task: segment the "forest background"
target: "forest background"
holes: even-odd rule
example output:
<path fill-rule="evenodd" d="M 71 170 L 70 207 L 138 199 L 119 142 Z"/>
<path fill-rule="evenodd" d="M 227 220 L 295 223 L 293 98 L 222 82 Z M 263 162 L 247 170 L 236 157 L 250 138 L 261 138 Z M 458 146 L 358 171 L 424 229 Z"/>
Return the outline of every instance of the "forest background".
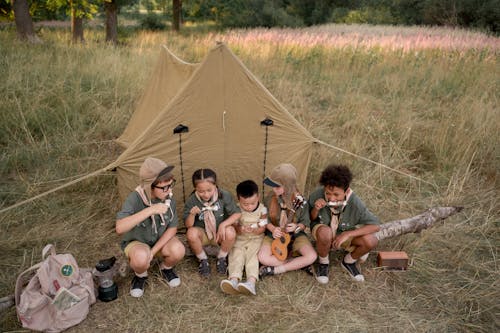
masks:
<path fill-rule="evenodd" d="M 125 127 L 147 83 L 163 43 L 187 62 L 200 62 L 217 41 L 223 41 L 305 128 L 318 139 L 425 180 L 418 181 L 331 149 L 316 147 L 306 186 L 306 196 L 316 186 L 320 170 L 331 161 L 349 164 L 355 175 L 353 188 L 383 222 L 414 216 L 433 206 L 464 205 L 464 211 L 422 234 L 410 234 L 382 242 L 363 267 L 367 282 L 356 285 L 338 267 L 342 253 L 332 253 L 330 283 L 322 286 L 304 272 L 292 272 L 260 281 L 257 297 L 229 297 L 221 293 L 217 276 L 207 281 L 198 277 L 195 258 L 189 256 L 176 267 L 183 282 L 179 288 L 169 289 L 154 268 L 144 297 L 136 300 L 127 295 L 131 276 L 115 277 L 120 289 L 118 301 L 93 304 L 88 319 L 68 332 L 102 331 L 133 332 L 172 330 L 182 332 L 298 332 L 496 332 L 500 330 L 499 252 L 500 180 L 499 38 L 493 32 L 444 27 L 338 24 L 333 23 L 298 27 L 224 28 L 212 21 L 183 21 L 180 32 L 174 32 L 170 16 L 141 7 L 141 11 L 122 9 L 119 15 L 119 44 L 105 43 L 104 15 L 98 14 L 85 22 L 85 43 L 71 44 L 71 26 L 35 22 L 36 32 L 42 43 L 19 42 L 13 24 L 0 26 L 0 151 L 0 210 L 108 165 L 121 151 L 114 141 Z M 41 250 L 46 243 L 55 243 L 59 252 L 72 252 L 82 267 L 92 267 L 100 259 L 119 253 L 119 239 L 114 230 L 115 215 L 121 206 L 112 172 L 84 181 L 28 204 L 0 213 L 0 297 L 12 294 L 17 274 L 40 260 Z M 376 268 L 376 254 L 385 250 L 407 251 L 411 263 L 407 272 L 393 273 Z M 0 332 L 21 330 L 13 307 L 0 313 Z M 143 29 L 151 14 L 164 26 L 159 30 Z"/>

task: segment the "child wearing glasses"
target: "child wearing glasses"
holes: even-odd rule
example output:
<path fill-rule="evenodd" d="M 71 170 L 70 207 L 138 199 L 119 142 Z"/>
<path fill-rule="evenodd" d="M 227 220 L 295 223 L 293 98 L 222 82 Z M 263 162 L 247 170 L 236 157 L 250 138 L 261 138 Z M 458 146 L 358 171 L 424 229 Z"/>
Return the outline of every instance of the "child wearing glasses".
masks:
<path fill-rule="evenodd" d="M 241 215 L 240 210 L 237 206 L 232 196 L 229 192 L 218 187 L 216 173 L 210 169 L 197 169 L 192 176 L 192 182 L 194 187 L 194 191 L 186 201 L 183 215 L 187 232 L 187 241 L 193 253 L 195 254 L 199 261 L 198 269 L 201 276 L 207 278 L 210 276 L 210 268 L 207 255 L 202 246 L 211 245 L 220 246 L 219 252 L 217 256 L 217 261 L 216 266 L 218 274 L 227 274 L 227 257 L 236 239 L 236 232 L 233 224 L 237 223 Z"/>
<path fill-rule="evenodd" d="M 172 196 L 172 188 L 175 184 L 175 180 L 171 172 L 174 167 L 168 165 L 160 159 L 148 157 L 143 163 L 139 170 L 140 184 L 126 199 L 121 209 L 117 214 L 116 231 L 119 235 L 123 235 L 121 247 L 129 261 L 129 265 L 135 273 L 131 285 L 130 295 L 134 297 L 142 297 L 148 276 L 148 269 L 152 260 L 156 256 L 161 258 L 160 271 L 162 276 L 170 287 L 176 287 L 180 285 L 180 280 L 173 268 L 185 256 L 185 248 L 181 241 L 176 237 L 178 222 L 178 217 L 176 211 L 176 203 Z"/>

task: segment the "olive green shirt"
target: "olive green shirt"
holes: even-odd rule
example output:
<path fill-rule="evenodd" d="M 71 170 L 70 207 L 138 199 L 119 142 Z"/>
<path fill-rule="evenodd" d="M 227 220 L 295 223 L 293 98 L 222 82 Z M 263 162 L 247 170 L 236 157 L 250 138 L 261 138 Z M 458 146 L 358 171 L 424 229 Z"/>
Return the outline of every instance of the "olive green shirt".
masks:
<path fill-rule="evenodd" d="M 370 212 L 360 198 L 354 193 L 352 193 L 345 207 L 339 217 L 339 225 L 337 230 L 337 234 L 341 233 L 345 231 L 354 230 L 359 225 L 376 225 L 381 224 L 379 220 L 374 214 Z M 315 225 L 322 224 L 330 226 L 332 215 L 330 208 L 327 205 L 319 210 L 317 219 L 311 221 L 311 229 L 313 229 Z M 324 187 L 319 187 L 312 192 L 308 200 L 309 210 L 312 211 L 315 201 L 321 198 L 325 199 L 324 192 L 325 192 Z"/>
<path fill-rule="evenodd" d="M 299 223 L 303 224 L 306 228 L 310 226 L 310 221 L 309 210 L 307 201 L 304 201 L 303 205 L 296 210 L 294 218 L 296 224 L 300 224 Z M 268 195 L 265 199 L 265 205 L 269 210 L 270 205 L 273 195 Z M 279 226 L 279 220 L 274 223 L 270 218 L 270 213 L 268 213 L 268 219 L 269 223 L 273 223 L 274 225 Z M 272 234 L 273 233 L 266 228 L 265 235 L 271 238 L 273 238 Z M 296 234 L 294 236 L 306 235 L 303 230 Z"/>
<path fill-rule="evenodd" d="M 132 241 L 139 241 L 152 247 L 168 228 L 178 227 L 178 217 L 176 211 L 176 203 L 174 199 L 171 199 L 170 208 L 163 216 L 165 221 L 164 224 L 159 215 L 154 215 L 154 222 L 156 225 L 156 233 L 151 216 L 149 217 L 135 226 L 123 236 L 121 243 L 121 248 L 123 249 Z M 133 215 L 148 207 L 143 202 L 139 194 L 134 191 L 127 198 L 123 204 L 121 209 L 116 216 L 117 220 Z M 161 202 L 159 199 L 153 199 L 152 204 Z"/>
<path fill-rule="evenodd" d="M 218 189 L 219 193 L 218 200 L 214 204 L 217 208 L 217 210 L 212 211 L 215 217 L 216 221 L 216 230 L 221 223 L 232 215 L 236 213 L 241 213 L 240 208 L 236 204 L 231 194 L 227 191 L 222 189 Z M 196 197 L 195 193 L 192 193 L 186 201 L 184 208 L 183 215 L 184 221 L 189 215 L 191 210 L 194 206 L 198 206 L 201 210 L 204 206 L 202 202 Z M 203 211 L 201 214 L 196 214 L 194 222 L 194 226 L 202 228 L 205 228 L 204 217 Z"/>

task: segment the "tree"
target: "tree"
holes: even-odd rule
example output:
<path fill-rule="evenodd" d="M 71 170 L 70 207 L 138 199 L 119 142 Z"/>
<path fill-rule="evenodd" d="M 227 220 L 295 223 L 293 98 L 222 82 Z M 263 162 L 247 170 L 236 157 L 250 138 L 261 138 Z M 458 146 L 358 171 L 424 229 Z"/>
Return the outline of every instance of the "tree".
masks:
<path fill-rule="evenodd" d="M 40 42 L 40 40 L 36 34 L 34 28 L 33 22 L 29 10 L 29 5 L 27 0 L 13 0 L 13 8 L 15 20 L 16 27 L 18 36 L 21 40 L 25 40 L 34 43 Z"/>
<path fill-rule="evenodd" d="M 104 4 L 106 16 L 106 42 L 111 42 L 109 43 L 117 44 L 118 38 L 117 30 L 118 22 L 118 17 L 117 15 L 118 11 L 118 7 L 117 0 L 105 0 Z"/>
<path fill-rule="evenodd" d="M 180 31 L 181 14 L 182 8 L 182 0 L 173 0 L 173 4 L 172 2 L 173 8 L 173 13 L 172 26 L 174 31 Z"/>

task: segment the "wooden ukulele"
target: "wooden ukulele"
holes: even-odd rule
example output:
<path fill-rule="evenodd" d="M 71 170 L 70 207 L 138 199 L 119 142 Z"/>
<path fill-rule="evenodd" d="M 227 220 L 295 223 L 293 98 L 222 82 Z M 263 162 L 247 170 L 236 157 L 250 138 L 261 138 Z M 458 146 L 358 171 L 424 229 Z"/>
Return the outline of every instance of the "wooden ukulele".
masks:
<path fill-rule="evenodd" d="M 272 253 L 275 257 L 281 261 L 285 261 L 288 256 L 288 246 L 291 241 L 291 235 L 288 233 L 284 233 L 281 237 L 273 239 L 271 246 Z M 297 209 L 301 207 L 305 203 L 305 199 L 301 195 L 297 194 L 292 204 L 293 208 L 288 211 L 287 216 L 287 224 L 291 223 L 295 214 Z"/>

